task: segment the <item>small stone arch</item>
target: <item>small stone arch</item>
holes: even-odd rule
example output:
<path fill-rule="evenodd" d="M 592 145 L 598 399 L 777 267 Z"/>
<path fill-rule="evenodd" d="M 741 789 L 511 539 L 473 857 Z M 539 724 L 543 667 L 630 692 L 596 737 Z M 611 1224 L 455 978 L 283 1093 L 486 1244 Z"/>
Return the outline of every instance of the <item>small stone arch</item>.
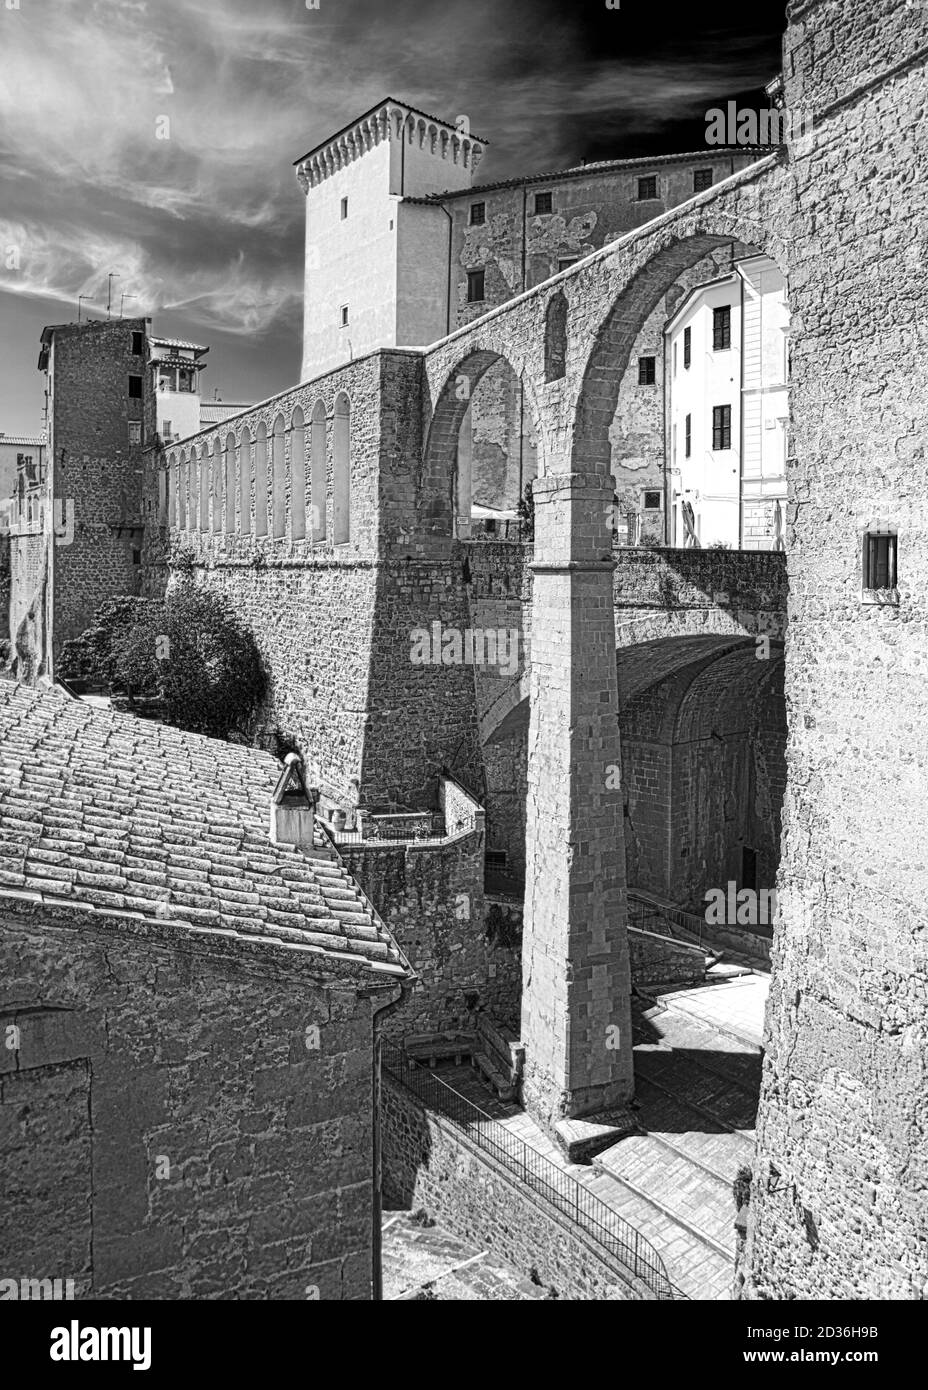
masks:
<path fill-rule="evenodd" d="M 268 462 L 267 429 L 266 423 L 262 420 L 257 427 L 255 443 L 254 486 L 254 533 L 257 538 L 266 536 L 268 529 Z"/>
<path fill-rule="evenodd" d="M 323 399 L 318 399 L 313 407 L 310 430 L 310 492 L 311 514 L 311 538 L 313 542 L 324 542 L 327 537 L 327 480 L 326 409 Z"/>
<path fill-rule="evenodd" d="M 290 435 L 291 509 L 291 538 L 296 539 L 303 539 L 306 533 L 306 471 L 304 414 L 300 407 L 296 406 L 291 416 Z"/>
<path fill-rule="evenodd" d="M 286 533 L 287 484 L 285 421 L 282 414 L 278 413 L 273 423 L 272 434 L 271 510 L 272 516 L 272 534 L 275 539 L 282 539 Z"/>
<path fill-rule="evenodd" d="M 246 425 L 242 431 L 239 447 L 239 467 L 238 474 L 239 527 L 241 535 L 251 535 L 252 524 L 253 470 L 252 441 L 249 429 Z"/>
<path fill-rule="evenodd" d="M 333 516 L 333 540 L 335 544 L 345 544 L 351 540 L 351 462 L 350 436 L 351 430 L 351 406 L 348 394 L 342 391 L 335 398 L 333 420 L 333 458 L 332 481 Z"/>
<path fill-rule="evenodd" d="M 523 388 L 526 410 L 531 419 L 538 450 L 538 472 L 544 472 L 544 455 L 541 414 L 529 375 L 519 369 L 505 353 L 494 347 L 475 346 L 448 373 L 438 391 L 427 433 L 419 491 L 423 528 L 436 533 L 449 535 L 454 533 L 456 520 L 470 508 L 470 481 L 461 465 L 459 446 L 462 425 L 479 382 L 494 364 L 504 361 Z"/>
<path fill-rule="evenodd" d="M 546 384 L 563 378 L 566 372 L 568 301 L 563 291 L 557 291 L 549 300 L 545 315 L 544 373 Z"/>
<path fill-rule="evenodd" d="M 225 446 L 224 501 L 225 533 L 234 534 L 236 527 L 236 474 L 237 470 L 236 449 L 236 441 L 234 432 L 229 431 L 226 437 Z"/>

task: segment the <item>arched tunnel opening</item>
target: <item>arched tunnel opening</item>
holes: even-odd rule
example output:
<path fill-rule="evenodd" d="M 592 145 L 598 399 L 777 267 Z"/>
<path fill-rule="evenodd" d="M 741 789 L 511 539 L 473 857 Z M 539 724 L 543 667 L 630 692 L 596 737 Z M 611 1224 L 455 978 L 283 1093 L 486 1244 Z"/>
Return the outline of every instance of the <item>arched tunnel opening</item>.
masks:
<path fill-rule="evenodd" d="M 623 790 L 624 843 L 615 847 L 625 855 L 627 888 L 706 921 L 707 895 L 720 894 L 725 918 L 724 926 L 743 935 L 747 952 L 773 935 L 768 910 L 776 883 L 786 771 L 786 729 L 782 643 L 768 639 L 725 636 L 673 636 L 622 648 L 617 653 L 621 768 L 606 771 Z M 525 698 L 508 713 L 483 744 L 487 784 L 487 842 L 490 859 L 490 885 L 520 898 L 524 890 L 529 703 Z M 744 889 L 756 894 L 758 913 L 741 912 L 741 921 L 728 908 Z M 711 921 L 706 923 L 707 940 L 712 938 Z"/>

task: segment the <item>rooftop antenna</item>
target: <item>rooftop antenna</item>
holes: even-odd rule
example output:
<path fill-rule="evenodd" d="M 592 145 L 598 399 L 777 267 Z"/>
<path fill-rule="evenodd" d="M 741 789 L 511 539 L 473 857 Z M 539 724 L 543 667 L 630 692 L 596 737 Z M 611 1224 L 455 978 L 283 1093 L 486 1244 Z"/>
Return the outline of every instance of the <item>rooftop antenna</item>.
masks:
<path fill-rule="evenodd" d="M 127 293 L 122 293 L 120 301 L 120 311 L 119 318 L 123 317 L 124 304 L 127 299 L 133 299 L 137 296 Z"/>
<path fill-rule="evenodd" d="M 115 278 L 120 278 L 118 274 L 112 272 L 107 275 L 108 281 L 107 314 L 107 319 L 110 319 L 111 315 L 112 289 L 112 280 Z"/>
<path fill-rule="evenodd" d="M 92 296 L 88 295 L 78 295 L 78 326 L 81 322 L 82 303 L 83 301 L 92 299 Z"/>

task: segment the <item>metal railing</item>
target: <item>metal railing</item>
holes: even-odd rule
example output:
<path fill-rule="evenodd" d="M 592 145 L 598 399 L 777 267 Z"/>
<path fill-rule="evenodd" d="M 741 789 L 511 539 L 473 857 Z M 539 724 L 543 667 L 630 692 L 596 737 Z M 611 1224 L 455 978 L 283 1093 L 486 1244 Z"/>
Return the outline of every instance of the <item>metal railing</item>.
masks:
<path fill-rule="evenodd" d="M 671 1300 L 682 1295 L 672 1285 L 660 1255 L 650 1242 L 588 1189 L 429 1070 L 413 1062 L 400 1047 L 382 1043 L 382 1065 L 386 1072 L 429 1108 L 434 1109 L 460 1129 L 475 1146 L 490 1155 L 533 1192 L 572 1221 L 609 1256 L 640 1281 L 660 1300 Z"/>

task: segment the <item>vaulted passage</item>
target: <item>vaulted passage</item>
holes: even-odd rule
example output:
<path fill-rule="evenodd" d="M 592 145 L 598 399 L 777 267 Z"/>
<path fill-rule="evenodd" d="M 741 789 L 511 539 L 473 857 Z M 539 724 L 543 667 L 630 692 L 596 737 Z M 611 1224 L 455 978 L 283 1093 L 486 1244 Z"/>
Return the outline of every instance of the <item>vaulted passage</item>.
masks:
<path fill-rule="evenodd" d="M 693 640 L 671 639 L 647 645 L 658 669 L 676 661 L 668 671 L 623 702 L 620 709 L 625 844 L 629 889 L 641 888 L 702 916 L 707 891 L 733 883 L 757 891 L 774 888 L 779 857 L 780 815 L 785 782 L 785 719 L 782 654 L 775 646 L 749 641 L 693 658 Z M 644 657 L 633 649 L 619 654 L 620 693 L 623 687 L 622 666 L 627 663 L 626 682 Z M 758 924 L 759 933 L 771 936 L 770 924 Z"/>
<path fill-rule="evenodd" d="M 616 785 L 621 786 L 628 888 L 642 890 L 703 917 L 707 891 L 734 883 L 737 889 L 774 890 L 779 859 L 781 808 L 786 779 L 782 644 L 728 636 L 655 639 L 617 652 L 621 768 L 611 771 Z M 526 787 L 529 709 L 525 699 L 503 719 L 483 748 L 487 779 L 487 840 L 490 850 L 503 855 L 510 886 L 524 884 Z M 736 931 L 771 937 L 770 923 L 731 924 Z"/>

